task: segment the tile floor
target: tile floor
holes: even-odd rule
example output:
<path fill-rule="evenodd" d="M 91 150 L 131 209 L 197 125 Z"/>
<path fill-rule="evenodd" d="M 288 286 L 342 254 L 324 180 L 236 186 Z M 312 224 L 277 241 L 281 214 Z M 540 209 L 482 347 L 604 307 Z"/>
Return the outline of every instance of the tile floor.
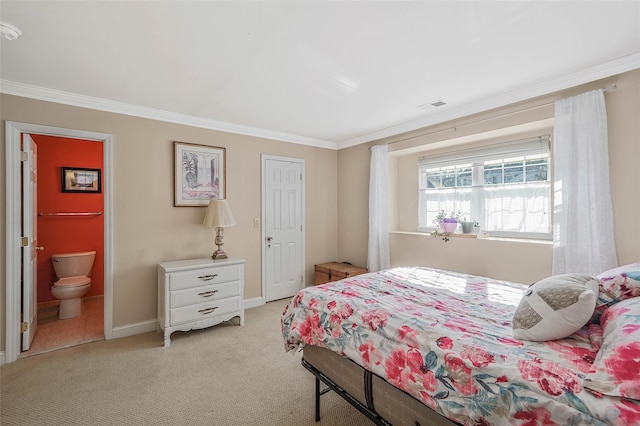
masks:
<path fill-rule="evenodd" d="M 82 316 L 62 320 L 58 319 L 58 306 L 47 306 L 38 308 L 38 327 L 30 349 L 19 356 L 24 357 L 94 341 L 104 339 L 104 322 L 103 309 L 104 305 L 102 297 L 93 297 L 84 300 Z"/>

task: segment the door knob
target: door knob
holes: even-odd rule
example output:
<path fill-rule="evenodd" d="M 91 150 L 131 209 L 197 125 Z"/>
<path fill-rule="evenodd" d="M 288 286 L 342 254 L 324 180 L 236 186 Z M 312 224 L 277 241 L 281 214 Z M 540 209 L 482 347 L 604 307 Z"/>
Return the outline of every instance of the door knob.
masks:
<path fill-rule="evenodd" d="M 42 246 L 38 246 L 34 248 L 36 248 L 36 250 L 41 251 L 43 251 L 45 248 Z"/>
<path fill-rule="evenodd" d="M 273 238 L 274 237 L 268 236 L 266 238 L 268 244 L 268 248 L 272 247 L 271 246 L 271 242 Z"/>

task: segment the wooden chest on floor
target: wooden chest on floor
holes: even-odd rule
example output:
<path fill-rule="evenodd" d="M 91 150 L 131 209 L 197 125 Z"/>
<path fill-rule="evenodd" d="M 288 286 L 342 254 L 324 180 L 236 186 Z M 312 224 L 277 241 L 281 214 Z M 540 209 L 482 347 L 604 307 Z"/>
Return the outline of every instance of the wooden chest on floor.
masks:
<path fill-rule="evenodd" d="M 368 272 L 367 268 L 356 266 L 347 263 L 333 262 L 315 265 L 314 285 L 322 284 L 333 281 L 337 281 L 341 279 L 358 275 Z"/>

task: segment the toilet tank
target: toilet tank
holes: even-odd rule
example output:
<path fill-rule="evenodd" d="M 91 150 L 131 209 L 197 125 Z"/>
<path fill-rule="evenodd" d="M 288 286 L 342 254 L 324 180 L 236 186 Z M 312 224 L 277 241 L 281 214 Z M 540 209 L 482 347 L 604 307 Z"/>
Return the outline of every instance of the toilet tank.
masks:
<path fill-rule="evenodd" d="M 59 254 L 53 254 L 51 258 L 54 269 L 57 277 L 61 278 L 86 275 L 84 276 L 90 276 L 95 257 L 96 251 L 88 251 L 86 252 L 65 253 Z"/>

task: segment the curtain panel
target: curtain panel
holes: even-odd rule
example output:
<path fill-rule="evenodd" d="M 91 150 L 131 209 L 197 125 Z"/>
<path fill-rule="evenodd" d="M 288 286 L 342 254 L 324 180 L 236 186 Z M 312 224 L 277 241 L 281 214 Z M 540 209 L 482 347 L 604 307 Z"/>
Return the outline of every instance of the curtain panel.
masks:
<path fill-rule="evenodd" d="M 369 224 L 368 253 L 367 268 L 371 272 L 390 268 L 389 238 L 388 225 L 389 198 L 388 193 L 388 144 L 372 146 L 371 151 L 369 193 Z"/>
<path fill-rule="evenodd" d="M 554 147 L 554 177 L 553 274 L 574 273 L 581 273 L 593 276 L 617 266 L 617 256 L 615 246 L 613 210 L 610 192 L 607 121 L 604 94 L 601 89 L 555 102 Z"/>

